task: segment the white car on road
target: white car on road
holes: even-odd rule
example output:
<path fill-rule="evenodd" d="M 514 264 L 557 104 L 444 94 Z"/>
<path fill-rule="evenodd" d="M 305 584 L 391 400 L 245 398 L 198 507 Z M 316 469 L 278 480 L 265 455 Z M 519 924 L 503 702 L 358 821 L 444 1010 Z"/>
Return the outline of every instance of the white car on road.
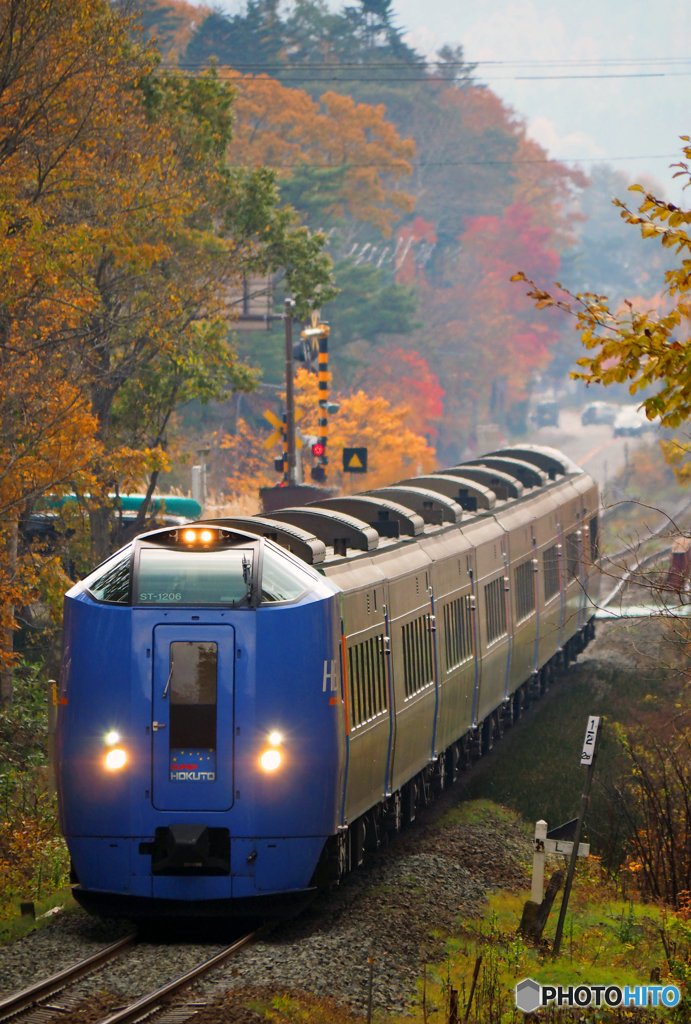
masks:
<path fill-rule="evenodd" d="M 645 431 L 653 429 L 655 424 L 647 419 L 644 409 L 639 409 L 634 406 L 625 406 L 621 408 L 614 421 L 614 436 L 630 436 L 634 437 L 641 436 Z"/>
<path fill-rule="evenodd" d="M 583 426 L 594 424 L 598 425 L 603 424 L 613 425 L 617 415 L 618 409 L 616 405 L 602 401 L 596 401 L 587 405 L 582 412 L 581 421 Z"/>

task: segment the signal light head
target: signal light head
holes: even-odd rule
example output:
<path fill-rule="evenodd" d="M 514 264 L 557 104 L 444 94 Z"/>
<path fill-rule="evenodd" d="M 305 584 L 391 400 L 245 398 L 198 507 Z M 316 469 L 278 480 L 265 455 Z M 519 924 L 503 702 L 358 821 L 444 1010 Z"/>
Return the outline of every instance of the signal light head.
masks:
<path fill-rule="evenodd" d="M 325 446 L 321 443 L 316 443 L 312 445 L 312 454 L 318 457 L 323 455 L 325 450 Z"/>

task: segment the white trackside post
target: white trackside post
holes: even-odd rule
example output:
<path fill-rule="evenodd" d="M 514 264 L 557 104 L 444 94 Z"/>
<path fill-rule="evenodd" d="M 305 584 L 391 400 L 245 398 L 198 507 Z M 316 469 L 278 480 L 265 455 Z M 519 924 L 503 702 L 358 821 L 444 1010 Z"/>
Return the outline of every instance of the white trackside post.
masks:
<path fill-rule="evenodd" d="M 538 904 L 542 903 L 544 890 L 545 850 L 545 842 L 547 834 L 547 823 L 543 820 L 536 822 L 535 829 L 534 849 L 531 892 L 531 900 Z"/>

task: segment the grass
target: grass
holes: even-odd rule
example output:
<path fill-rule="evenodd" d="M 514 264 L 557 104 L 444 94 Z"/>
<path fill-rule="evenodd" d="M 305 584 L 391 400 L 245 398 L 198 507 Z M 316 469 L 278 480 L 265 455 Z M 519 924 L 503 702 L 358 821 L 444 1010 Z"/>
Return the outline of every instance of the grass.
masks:
<path fill-rule="evenodd" d="M 488 800 L 514 811 L 525 821 L 531 823 L 544 818 L 553 829 L 578 815 L 584 776 L 579 761 L 588 714 L 604 715 L 605 721 L 587 819 L 588 834 L 593 850 L 603 856 L 608 866 L 617 856 L 617 839 L 612 830 L 609 784 L 623 769 L 623 756 L 612 727 L 614 722 L 631 725 L 656 716 L 658 706 L 667 706 L 674 698 L 678 683 L 655 667 L 630 671 L 590 661 L 575 667 L 557 683 L 548 700 L 526 713 L 535 718 L 513 736 L 490 771 L 480 773 L 467 784 L 462 792 L 469 801 Z"/>
<path fill-rule="evenodd" d="M 0 920 L 0 945 L 4 945 L 21 938 L 33 931 L 42 928 L 52 919 L 52 915 L 45 917 L 47 912 L 57 907 L 61 908 L 61 913 L 70 913 L 78 910 L 78 904 L 74 901 L 70 887 L 67 886 L 53 892 L 46 898 L 34 901 L 36 919 L 29 916 L 21 916 L 19 899 L 6 907 L 4 916 Z"/>
<path fill-rule="evenodd" d="M 663 982 L 680 983 L 679 975 L 667 961 L 662 935 L 673 941 L 679 930 L 679 922 L 660 907 L 622 901 L 600 877 L 597 861 L 582 875 L 572 894 L 561 957 L 554 963 L 546 946 L 527 945 L 516 932 L 527 893 L 498 892 L 491 895 L 482 920 L 460 920 L 457 933 L 447 938 L 445 959 L 427 967 L 418 981 L 415 1001 L 404 1016 L 379 1014 L 377 1020 L 400 1024 L 406 1021 L 447 1024 L 449 988 L 457 989 L 460 1007 L 466 1008 L 477 956 L 483 957 L 469 1020 L 490 1024 L 503 1024 L 523 1018 L 515 1009 L 514 992 L 517 982 L 528 976 L 542 984 L 649 984 L 652 972 L 658 972 Z M 546 928 L 552 937 L 558 911 L 558 904 Z M 580 1020 L 589 1018 L 580 1010 Z"/>
<path fill-rule="evenodd" d="M 460 1020 L 464 1018 L 477 957 L 483 956 L 468 1024 L 523 1024 L 524 1017 L 515 1007 L 514 993 L 517 982 L 528 976 L 542 984 L 578 985 L 583 984 L 650 984 L 651 974 L 663 984 L 679 984 L 686 999 L 671 1018 L 669 1010 L 617 1014 L 617 1020 L 649 1021 L 666 1019 L 681 1022 L 690 1020 L 687 976 L 691 942 L 691 924 L 682 916 L 674 915 L 661 905 L 623 900 L 596 857 L 580 862 L 567 916 L 561 956 L 553 962 L 550 949 L 559 910 L 559 897 L 544 932 L 549 941 L 536 945 L 524 942 L 517 931 L 528 892 L 494 891 L 481 917 L 459 916 L 456 927 L 445 938 L 445 955 L 435 963 L 422 964 L 410 1001 L 403 1011 L 374 1010 L 374 1024 L 447 1024 L 450 988 L 458 991 Z M 228 995 L 238 1015 L 229 1014 L 222 1019 L 252 1023 L 266 1020 L 278 1024 L 351 1024 L 362 1019 L 329 999 L 290 990 L 256 990 Z M 455 806 L 439 820 L 443 825 L 515 820 L 515 813 L 483 799 Z M 610 1011 L 552 1011 L 548 1018 L 568 1023 L 615 1019 Z M 552 857 L 547 869 L 561 868 L 561 858 Z M 375 960 L 374 971 L 386 968 Z"/>

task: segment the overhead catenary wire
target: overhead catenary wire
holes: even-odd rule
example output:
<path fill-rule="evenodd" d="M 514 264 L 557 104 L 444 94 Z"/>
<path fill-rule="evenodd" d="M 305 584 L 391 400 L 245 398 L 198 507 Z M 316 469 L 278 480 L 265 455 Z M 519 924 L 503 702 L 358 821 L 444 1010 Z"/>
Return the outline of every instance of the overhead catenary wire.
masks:
<path fill-rule="evenodd" d="M 477 67 L 486 66 L 509 68 L 556 67 L 600 67 L 665 65 L 665 67 L 691 64 L 691 56 L 687 58 L 629 58 L 520 60 L 416 61 L 406 65 L 412 69 L 437 68 L 449 69 L 456 68 L 470 72 Z M 240 62 L 232 66 L 238 70 L 258 69 L 263 71 L 278 70 L 333 70 L 337 68 L 389 68 L 400 69 L 405 66 L 404 62 L 370 61 L 349 62 L 345 61 L 311 61 L 293 62 L 289 61 L 273 63 L 263 62 Z M 168 63 L 168 66 L 197 68 L 205 65 L 199 62 L 183 62 Z"/>
<path fill-rule="evenodd" d="M 277 68 L 276 71 L 290 71 L 292 77 L 283 79 L 283 84 L 307 81 L 316 84 L 339 82 L 350 84 L 364 83 L 369 84 L 412 83 L 432 84 L 437 83 L 452 85 L 464 80 L 470 85 L 481 86 L 484 82 L 511 81 L 580 80 L 589 79 L 639 79 L 681 77 L 691 77 L 691 71 L 665 72 L 651 72 L 547 75 L 522 75 L 482 76 L 482 81 L 475 81 L 471 79 L 461 79 L 444 75 L 422 75 L 415 77 L 411 75 L 365 77 L 360 75 L 337 73 L 326 75 L 315 75 L 315 69 L 307 63 L 299 74 L 295 74 L 296 69 Z M 186 66 L 187 70 L 202 71 L 210 65 L 200 64 Z M 168 65 L 166 70 L 179 70 L 183 65 Z M 242 78 L 234 78 L 234 84 L 242 85 Z M 240 65 L 233 65 L 232 70 L 242 70 Z M 268 73 L 265 67 L 257 73 Z M 334 70 L 341 66 L 335 66 Z"/>

